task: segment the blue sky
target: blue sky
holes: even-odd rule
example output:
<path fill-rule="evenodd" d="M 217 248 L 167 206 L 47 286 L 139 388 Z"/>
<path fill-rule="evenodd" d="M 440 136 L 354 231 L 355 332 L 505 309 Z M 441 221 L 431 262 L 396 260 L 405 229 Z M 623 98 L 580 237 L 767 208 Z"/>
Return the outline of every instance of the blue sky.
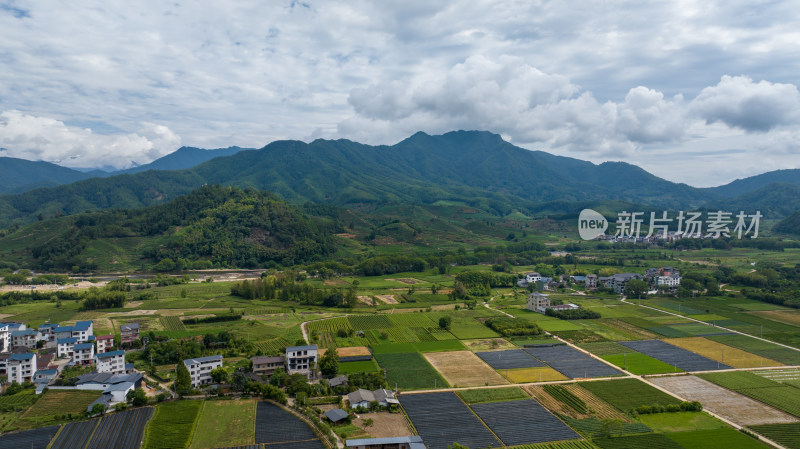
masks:
<path fill-rule="evenodd" d="M 0 149 L 0 155 L 55 162 L 72 167 L 124 167 L 146 163 L 186 145 L 210 148 L 231 146 L 260 147 L 276 139 L 348 138 L 371 144 L 392 144 L 420 130 L 433 134 L 458 129 L 490 130 L 523 147 L 594 161 L 625 160 L 665 178 L 698 186 L 716 185 L 764 171 L 800 167 L 800 30 L 800 2 L 758 2 L 490 1 L 272 2 L 247 1 L 155 2 L 86 1 L 78 2 L 0 0 Z"/>

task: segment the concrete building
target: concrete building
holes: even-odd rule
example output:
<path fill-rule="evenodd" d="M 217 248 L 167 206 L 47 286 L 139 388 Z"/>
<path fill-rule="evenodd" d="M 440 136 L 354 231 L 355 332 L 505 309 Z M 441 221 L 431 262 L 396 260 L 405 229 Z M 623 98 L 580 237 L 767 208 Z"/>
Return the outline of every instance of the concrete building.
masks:
<path fill-rule="evenodd" d="M 306 345 L 304 346 L 295 346 L 286 348 L 286 365 L 288 374 L 303 374 L 311 377 L 316 363 L 318 360 L 318 347 L 315 345 Z"/>
<path fill-rule="evenodd" d="M 251 358 L 252 364 L 252 369 L 254 374 L 262 376 L 271 377 L 277 368 L 283 368 L 285 365 L 285 356 L 258 356 Z"/>
<path fill-rule="evenodd" d="M 348 394 L 347 398 L 351 408 L 369 408 L 372 402 L 377 402 L 379 406 L 387 407 L 391 404 L 399 404 L 399 402 L 390 390 L 382 389 L 371 391 L 363 389 L 359 389 Z"/>
<path fill-rule="evenodd" d="M 90 342 L 85 343 L 79 343 L 74 345 L 73 349 L 73 353 L 72 362 L 76 365 L 90 365 L 94 363 L 95 352 L 94 349 L 94 344 Z"/>
<path fill-rule="evenodd" d="M 62 358 L 72 358 L 74 354 L 74 346 L 78 343 L 78 339 L 74 337 L 69 337 L 67 338 L 62 338 L 57 340 L 57 357 Z"/>
<path fill-rule="evenodd" d="M 0 323 L 0 352 L 9 352 L 11 347 L 11 343 L 9 327 L 7 323 Z"/>
<path fill-rule="evenodd" d="M 597 275 L 593 274 L 588 274 L 586 276 L 584 284 L 585 288 L 589 289 L 593 289 L 597 288 L 597 282 L 598 278 Z"/>
<path fill-rule="evenodd" d="M 56 323 L 46 323 L 39 326 L 38 331 L 40 335 L 40 340 L 47 342 L 55 342 L 56 337 L 55 334 L 55 330 L 59 325 Z"/>
<path fill-rule="evenodd" d="M 92 321 L 77 321 L 75 325 L 69 326 L 59 326 L 54 329 L 55 337 L 56 339 L 71 338 L 76 338 L 82 343 L 90 340 L 93 335 L 93 325 Z"/>
<path fill-rule="evenodd" d="M 35 330 L 29 329 L 19 330 L 10 332 L 11 341 L 12 347 L 18 346 L 23 347 L 30 349 L 35 349 L 40 336 L 39 332 Z"/>
<path fill-rule="evenodd" d="M 76 385 L 76 389 L 83 390 L 97 390 L 102 391 L 106 389 L 111 385 L 129 382 L 133 383 L 135 388 L 142 388 L 143 381 L 143 377 L 142 373 L 123 374 L 93 372 L 79 376 Z"/>
<path fill-rule="evenodd" d="M 629 281 L 634 279 L 638 280 L 642 280 L 645 278 L 641 275 L 636 273 L 621 273 L 610 276 L 607 282 L 607 287 L 613 289 L 615 293 L 623 293 L 626 285 Z"/>
<path fill-rule="evenodd" d="M 17 382 L 17 383 L 32 382 L 37 369 L 37 361 L 35 353 L 25 353 L 23 354 L 12 354 L 8 360 L 8 380 L 10 383 Z"/>
<path fill-rule="evenodd" d="M 220 355 L 214 355 L 210 356 L 184 360 L 184 364 L 188 370 L 191 378 L 192 387 L 196 388 L 201 385 L 211 384 L 213 381 L 209 373 L 214 369 L 222 366 L 223 357 Z"/>
<path fill-rule="evenodd" d="M 114 373 L 121 374 L 126 372 L 125 361 L 125 351 L 121 350 L 115 351 L 99 353 L 96 356 L 97 371 L 103 373 Z"/>
<path fill-rule="evenodd" d="M 114 337 L 111 333 L 107 335 L 99 336 L 96 339 L 96 350 L 97 354 L 101 354 L 109 351 L 114 345 Z"/>
<path fill-rule="evenodd" d="M 139 333 L 140 327 L 138 323 L 128 323 L 120 326 L 121 336 L 121 343 L 124 344 L 131 343 L 139 339 Z"/>
<path fill-rule="evenodd" d="M 545 309 L 551 305 L 551 301 L 549 296 L 538 292 L 535 292 L 530 294 L 526 302 L 526 309 L 537 312 L 543 313 Z"/>

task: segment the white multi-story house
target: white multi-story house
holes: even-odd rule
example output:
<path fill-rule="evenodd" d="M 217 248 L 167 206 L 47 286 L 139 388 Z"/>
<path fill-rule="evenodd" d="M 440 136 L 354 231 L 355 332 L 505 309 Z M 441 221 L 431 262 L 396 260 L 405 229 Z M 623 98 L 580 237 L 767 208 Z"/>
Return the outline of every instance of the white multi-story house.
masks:
<path fill-rule="evenodd" d="M 59 326 L 54 329 L 55 337 L 56 339 L 60 339 L 73 337 L 78 339 L 79 342 L 85 342 L 90 340 L 93 335 L 93 321 L 77 321 L 75 325 L 69 326 Z"/>
<path fill-rule="evenodd" d="M 584 284 L 586 289 L 592 289 L 597 288 L 597 279 L 598 279 L 597 275 L 593 274 L 587 274 L 585 278 Z"/>
<path fill-rule="evenodd" d="M 102 353 L 98 353 L 96 356 L 97 370 L 99 372 L 115 373 L 120 374 L 125 373 L 125 351 L 121 350 Z"/>
<path fill-rule="evenodd" d="M 309 376 L 313 374 L 314 365 L 317 361 L 318 351 L 318 347 L 315 345 L 307 345 L 303 346 L 286 347 L 286 357 L 287 374 L 302 374 Z"/>
<path fill-rule="evenodd" d="M 90 342 L 86 343 L 79 343 L 74 345 L 74 354 L 71 360 L 77 365 L 89 365 L 94 363 L 95 352 L 94 349 L 94 344 Z"/>
<path fill-rule="evenodd" d="M 54 342 L 56 337 L 55 336 L 55 330 L 58 326 L 58 323 L 46 323 L 39 326 L 38 330 L 40 335 L 40 340 L 47 342 Z"/>
<path fill-rule="evenodd" d="M 10 351 L 11 345 L 10 335 L 9 331 L 9 327 L 7 323 L 0 323 L 0 352 L 6 352 Z"/>
<path fill-rule="evenodd" d="M 526 273 L 526 282 L 529 284 L 542 280 L 542 276 L 537 272 Z"/>
<path fill-rule="evenodd" d="M 213 382 L 210 373 L 212 370 L 222 366 L 223 359 L 222 355 L 215 355 L 185 360 L 183 362 L 189 372 L 191 379 L 192 387 L 196 388 L 201 385 L 210 384 Z"/>
<path fill-rule="evenodd" d="M 37 359 L 35 353 L 25 353 L 23 354 L 12 354 L 8 360 L 8 381 L 12 383 L 15 382 L 19 383 L 32 382 L 37 369 Z"/>
<path fill-rule="evenodd" d="M 11 342 L 12 347 L 20 346 L 21 347 L 25 347 L 29 349 L 33 349 L 35 348 L 40 335 L 38 331 L 30 329 L 23 330 L 19 330 L 10 332 Z"/>
<path fill-rule="evenodd" d="M 99 336 L 96 339 L 96 350 L 97 354 L 100 354 L 108 352 L 108 350 L 114 346 L 114 337 L 111 333 L 107 335 Z"/>
<path fill-rule="evenodd" d="M 68 338 L 62 338 L 57 340 L 57 357 L 62 358 L 72 358 L 74 354 L 74 346 L 78 343 L 78 339 L 74 337 L 70 337 Z"/>
<path fill-rule="evenodd" d="M 613 289 L 615 293 L 622 293 L 625 291 L 625 287 L 628 281 L 635 279 L 637 280 L 641 280 L 644 278 L 642 275 L 634 273 L 621 273 L 619 274 L 615 274 L 611 276 L 608 282 L 608 286 Z"/>
<path fill-rule="evenodd" d="M 131 343 L 134 341 L 139 339 L 139 333 L 140 327 L 138 323 L 128 323 L 120 326 L 121 336 L 121 343 Z"/>

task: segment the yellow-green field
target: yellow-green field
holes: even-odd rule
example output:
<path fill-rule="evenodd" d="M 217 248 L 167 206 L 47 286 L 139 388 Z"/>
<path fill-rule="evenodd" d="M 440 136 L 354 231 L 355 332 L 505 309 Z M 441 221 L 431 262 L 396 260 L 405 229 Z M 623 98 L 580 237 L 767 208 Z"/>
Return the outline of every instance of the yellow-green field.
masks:
<path fill-rule="evenodd" d="M 780 362 L 769 359 L 701 337 L 684 337 L 664 340 L 671 344 L 699 354 L 710 359 L 719 361 L 735 368 L 749 368 L 767 366 L 783 366 Z"/>

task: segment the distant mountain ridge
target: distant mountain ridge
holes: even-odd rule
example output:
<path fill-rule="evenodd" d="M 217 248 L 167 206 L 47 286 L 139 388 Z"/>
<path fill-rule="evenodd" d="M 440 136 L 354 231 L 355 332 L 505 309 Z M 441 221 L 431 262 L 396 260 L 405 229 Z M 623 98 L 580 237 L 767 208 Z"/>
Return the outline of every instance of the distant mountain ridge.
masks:
<path fill-rule="evenodd" d="M 717 193 L 712 189 L 701 189 L 664 180 L 634 165 L 623 162 L 594 163 L 514 146 L 495 134 L 482 131 L 455 131 L 434 136 L 419 132 L 392 146 L 370 146 L 347 140 L 275 141 L 258 150 L 237 150 L 233 155 L 216 157 L 189 169 L 165 171 L 148 171 L 85 180 L 67 185 L 0 197 L 0 226 L 28 220 L 39 214 L 49 216 L 110 208 L 132 208 L 161 203 L 187 193 L 205 184 L 216 184 L 270 191 L 293 203 L 313 202 L 340 205 L 370 205 L 374 207 L 390 203 L 433 204 L 440 202 L 461 202 L 501 216 L 516 210 L 535 214 L 545 202 L 551 212 L 554 205 L 598 201 L 611 201 L 674 209 L 721 208 L 755 210 L 761 198 L 770 203 L 774 213 L 784 216 L 800 208 L 800 196 L 792 193 L 793 184 L 777 184 L 766 173 L 756 182 L 740 182 Z M 184 160 L 183 156 L 196 153 L 195 149 L 186 149 L 173 159 Z M 795 179 L 782 173 L 780 179 Z"/>
<path fill-rule="evenodd" d="M 16 193 L 40 187 L 47 187 L 70 183 L 88 178 L 92 175 L 44 161 L 31 161 L 22 159 L 6 157 L 0 157 L 0 193 Z"/>
<path fill-rule="evenodd" d="M 226 148 L 212 149 L 205 149 L 184 146 L 174 152 L 155 160 L 151 163 L 111 173 L 111 175 L 122 174 L 129 174 L 138 173 L 149 170 L 178 170 L 190 168 L 217 157 L 229 156 L 245 150 L 252 150 L 252 148 L 243 148 L 236 146 Z"/>

